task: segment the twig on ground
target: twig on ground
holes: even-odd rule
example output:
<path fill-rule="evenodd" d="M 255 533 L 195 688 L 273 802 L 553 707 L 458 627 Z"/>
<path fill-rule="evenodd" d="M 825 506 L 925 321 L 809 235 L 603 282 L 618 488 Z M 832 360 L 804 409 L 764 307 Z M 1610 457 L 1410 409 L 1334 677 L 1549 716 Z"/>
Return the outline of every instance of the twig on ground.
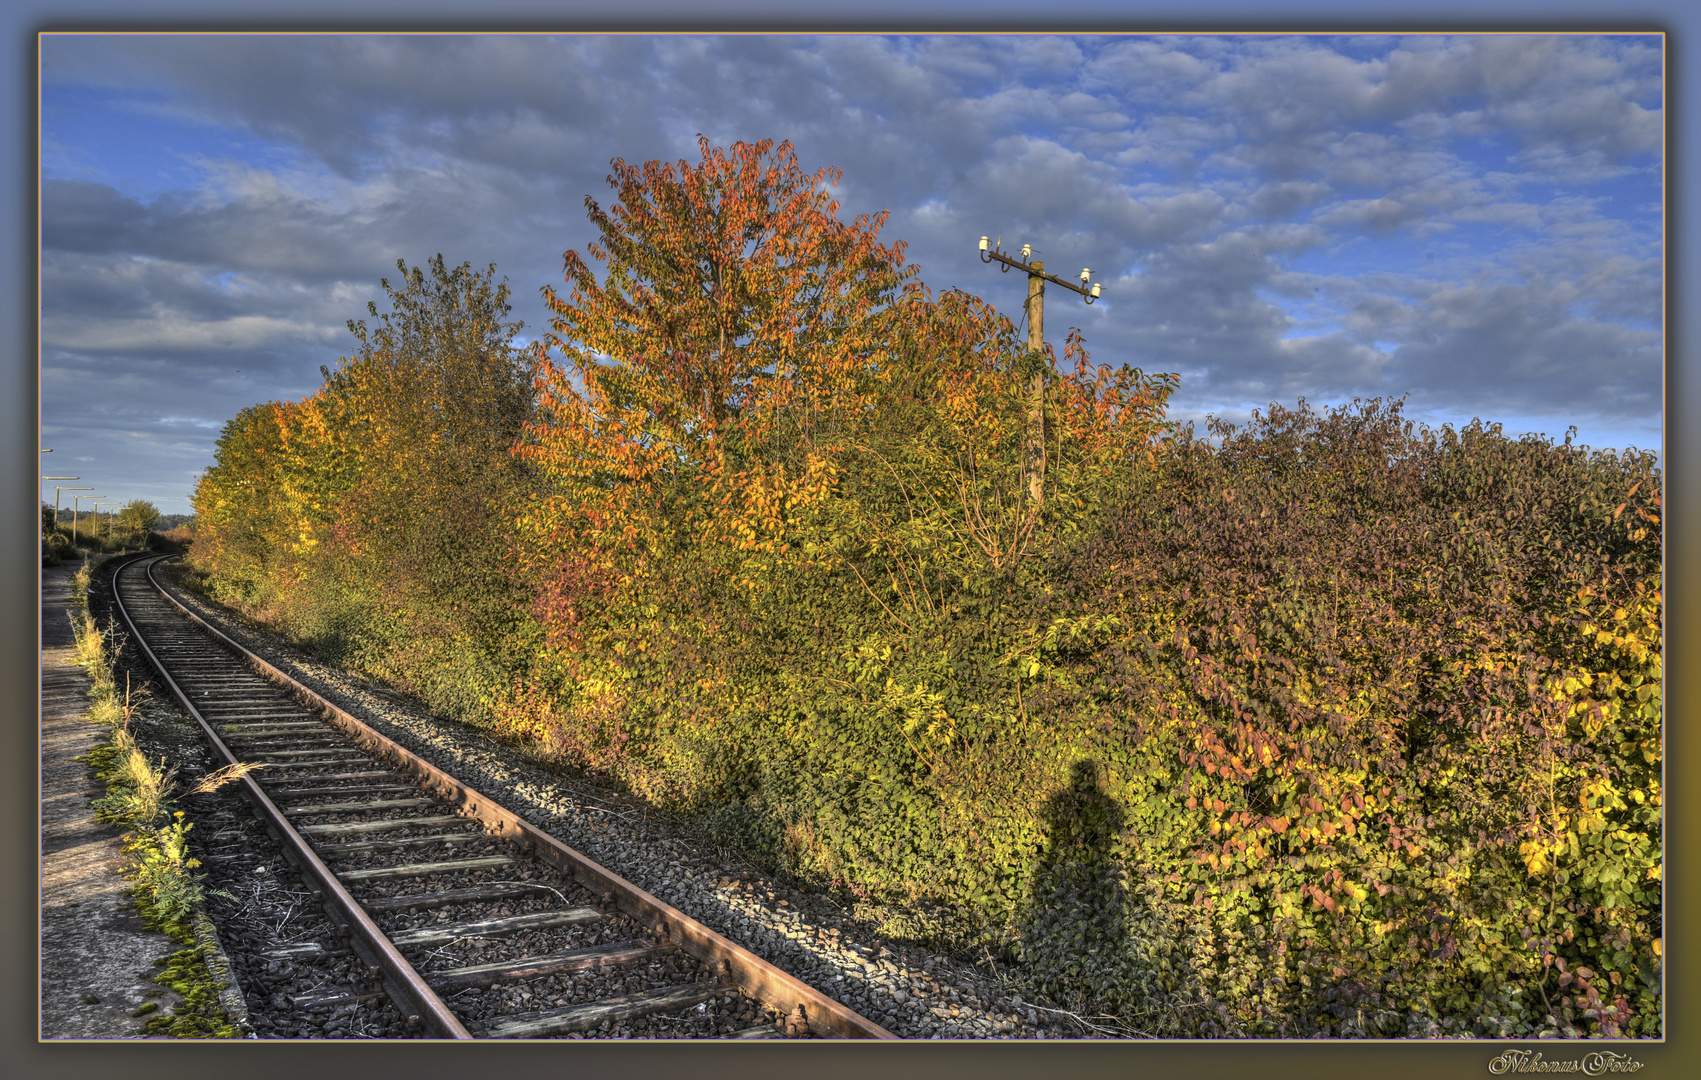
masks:
<path fill-rule="evenodd" d="M 532 887 L 544 889 L 554 893 L 565 905 L 567 902 L 564 894 L 550 886 L 535 882 L 511 881 L 495 881 L 490 884 L 511 885 L 526 887 Z"/>
<path fill-rule="evenodd" d="M 1017 999 L 1018 1004 L 1040 1011 L 1057 1014 L 1070 1018 L 1087 1030 L 1100 1034 L 1114 1037 L 1131 1035 L 1149 1039 L 1156 1037 L 1149 1033 L 1121 1025 L 1115 1017 L 1101 1015 L 1088 1018 L 1068 1010 L 1049 1008 Z M 1111 1026 L 1103 1026 L 1093 1023 L 1092 1020 L 1109 1021 Z"/>

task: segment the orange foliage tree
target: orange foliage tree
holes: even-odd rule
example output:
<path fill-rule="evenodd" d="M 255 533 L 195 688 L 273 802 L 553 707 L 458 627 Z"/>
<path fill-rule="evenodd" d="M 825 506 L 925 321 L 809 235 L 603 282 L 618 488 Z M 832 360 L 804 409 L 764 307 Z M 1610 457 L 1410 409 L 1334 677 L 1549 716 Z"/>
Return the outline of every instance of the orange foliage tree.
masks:
<path fill-rule="evenodd" d="M 526 518 L 545 619 L 556 641 L 576 641 L 587 610 L 617 587 L 629 585 L 666 550 L 700 538 L 758 546 L 757 523 L 774 524 L 776 510 L 821 496 L 829 468 L 822 444 L 843 435 L 845 392 L 880 354 L 878 311 L 912 272 L 902 266 L 901 247 L 882 246 L 876 237 L 884 215 L 839 222 L 838 205 L 820 186 L 838 172 L 803 173 L 789 144 L 736 144 L 728 154 L 704 141 L 700 164 L 615 161 L 609 182 L 621 200 L 608 210 L 587 198 L 590 218 L 603 235 L 589 252 L 609 267 L 601 284 L 576 250 L 565 254 L 568 299 L 546 288 L 555 331 L 543 345 L 560 351 L 566 367 L 548 366 L 541 381 L 546 420 L 523 453 L 543 470 L 550 488 Z M 612 641 L 616 653 L 633 643 Z"/>
<path fill-rule="evenodd" d="M 1008 319 L 978 299 L 953 290 L 935 298 L 878 235 L 883 215 L 843 221 L 824 185 L 836 171 L 803 172 L 788 144 L 739 143 L 724 151 L 702 141 L 700 162 L 613 164 L 617 205 L 587 204 L 602 237 L 589 253 L 607 266 L 600 282 L 577 251 L 565 257 L 569 296 L 545 293 L 556 315 L 546 346 L 565 362 L 543 370 L 540 418 L 521 453 L 538 468 L 541 490 L 520 523 L 549 646 L 508 702 L 509 722 L 655 796 L 692 804 L 754 800 L 800 866 L 882 885 L 934 875 L 942 887 L 1020 891 L 1024 850 L 990 871 L 972 856 L 984 822 L 971 807 L 990 780 L 1020 789 L 1008 812 L 1031 828 L 1048 771 L 1068 766 L 1053 734 L 1016 724 L 1026 653 L 989 611 L 1037 586 L 1035 553 L 1085 526 L 1155 452 L 1172 378 L 1091 366 L 1073 333 L 1060 371 L 1052 354 L 1029 355 Z M 1028 383 L 1036 364 L 1048 371 L 1049 493 L 1037 515 L 1021 486 Z M 811 779 L 883 788 L 914 811 L 890 816 L 874 799 L 841 821 Z M 1032 738 L 1053 744 L 1040 766 L 1015 768 Z M 878 854 L 855 833 L 888 832 L 901 854 Z"/>
<path fill-rule="evenodd" d="M 249 606 L 270 590 L 271 583 L 279 575 L 287 546 L 282 538 L 288 529 L 275 478 L 283 439 L 280 420 L 286 406 L 270 403 L 246 408 L 224 426 L 215 448 L 215 464 L 203 473 L 191 498 L 197 525 L 197 542 L 191 559 L 220 600 L 241 607 Z"/>

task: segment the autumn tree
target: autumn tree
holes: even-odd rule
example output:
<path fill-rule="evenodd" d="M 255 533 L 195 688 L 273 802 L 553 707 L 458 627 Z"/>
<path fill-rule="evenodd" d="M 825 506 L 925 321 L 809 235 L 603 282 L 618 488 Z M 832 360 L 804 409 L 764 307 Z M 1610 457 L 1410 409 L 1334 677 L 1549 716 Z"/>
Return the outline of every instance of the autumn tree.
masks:
<path fill-rule="evenodd" d="M 601 282 L 577 250 L 564 255 L 568 296 L 544 290 L 554 316 L 544 347 L 559 353 L 564 365 L 544 369 L 541 436 L 526 452 L 551 481 L 550 495 L 527 520 L 539 554 L 543 602 L 559 627 L 575 624 L 585 604 L 667 546 L 694 541 L 698 529 L 771 518 L 774 507 L 804 503 L 823 492 L 827 465 L 818 443 L 843 433 L 844 389 L 880 353 L 878 314 L 913 271 L 903 266 L 901 247 L 878 242 L 884 214 L 843 221 L 825 185 L 840 178 L 836 169 L 804 173 L 789 143 L 737 143 L 724 152 L 700 138 L 700 162 L 628 164 L 616 159 L 609 181 L 619 200 L 608 209 L 587 197 L 589 217 L 602 236 L 587 252 L 607 267 Z"/>
<path fill-rule="evenodd" d="M 587 196 L 587 210 L 601 237 L 587 252 L 608 267 L 601 283 L 577 250 L 564 254 L 568 298 L 543 290 L 554 316 L 550 346 L 560 350 L 574 374 L 585 380 L 585 399 L 621 409 L 642 402 L 645 434 L 685 446 L 714 438 L 729 418 L 753 409 L 817 409 L 847 365 L 877 350 L 869 319 L 915 271 L 903 265 L 901 243 L 888 247 L 877 240 L 886 213 L 840 221 L 839 204 L 823 187 L 841 179 L 836 168 L 804 173 L 789 142 L 736 143 L 726 152 L 699 137 L 701 162 L 628 164 L 616 158 L 608 182 L 620 198 L 608 210 Z"/>
<path fill-rule="evenodd" d="M 496 278 L 494 264 L 479 272 L 466 262 L 452 268 L 438 254 L 419 267 L 398 260 L 399 282 L 381 279 L 388 310 L 371 301 L 367 319 L 348 322 L 359 348 L 330 371 L 302 417 L 305 445 L 326 507 L 321 563 L 339 593 L 326 631 L 400 683 L 439 696 L 436 703 L 454 715 L 472 715 L 514 628 L 511 614 L 518 608 L 507 570 L 511 553 L 506 521 L 525 496 L 527 469 L 511 452 L 533 410 L 532 358 L 512 343 L 522 324 L 510 317 L 509 286 Z M 457 670 L 454 677 L 425 676 L 445 668 Z"/>
<path fill-rule="evenodd" d="M 160 516 L 158 508 L 153 504 L 145 500 L 134 500 L 121 509 L 118 515 L 118 527 L 130 538 L 145 542 Z"/>
<path fill-rule="evenodd" d="M 225 424 L 215 445 L 214 464 L 202 473 L 191 499 L 199 529 L 198 542 L 189 561 L 219 600 L 245 607 L 262 602 L 288 580 L 290 524 L 280 503 L 279 461 L 283 445 L 282 416 L 289 406 L 269 403 L 247 407 Z"/>
<path fill-rule="evenodd" d="M 341 658 L 354 659 L 425 693 L 451 715 L 475 716 L 525 617 L 508 571 L 513 554 L 508 522 L 528 492 L 528 467 L 511 453 L 534 409 L 532 358 L 512 343 L 522 324 L 510 319 L 509 286 L 465 263 L 451 269 L 440 254 L 418 268 L 399 261 L 400 281 L 380 280 L 389 309 L 369 302 L 367 320 L 348 322 L 359 348 L 324 374 L 322 389 L 304 401 L 250 409 L 226 427 L 218 464 L 204 477 L 195 503 L 204 523 L 196 559 L 225 581 L 248 580 L 244 602 L 259 605 L 305 641 Z"/>
<path fill-rule="evenodd" d="M 466 262 L 450 270 L 439 253 L 422 268 L 398 260 L 400 288 L 380 279 L 391 309 L 381 313 L 376 302 L 367 303 L 376 325 L 350 319 L 347 325 L 361 347 L 355 356 L 343 359 L 334 373 L 325 369 L 325 397 L 336 404 L 340 438 L 355 451 L 355 464 L 385 468 L 398 476 L 405 471 L 427 470 L 435 474 L 434 483 L 452 482 L 493 464 L 507 468 L 507 451 L 514 445 L 532 412 L 532 367 L 529 355 L 515 348 L 512 341 L 524 324 L 508 320 L 510 290 L 505 281 L 495 282 L 495 264 L 478 273 Z"/>
<path fill-rule="evenodd" d="M 837 171 L 803 172 L 787 144 L 737 144 L 724 151 L 701 141 L 699 162 L 614 164 L 615 206 L 586 203 L 601 236 L 588 255 L 607 266 L 600 280 L 578 251 L 565 256 L 569 297 L 545 291 L 555 315 L 547 343 L 565 363 L 543 371 L 543 412 L 523 453 L 538 466 L 543 490 L 521 524 L 536 583 L 534 604 L 552 649 L 508 709 L 515 723 L 566 740 L 578 756 L 656 794 L 695 799 L 739 794 L 740 776 L 773 771 L 776 746 L 742 704 L 789 686 L 796 707 L 842 716 L 860 732 L 849 770 L 886 770 L 896 783 L 976 784 L 964 767 L 966 739 L 1013 730 L 1020 644 L 1001 639 L 979 615 L 1033 584 L 1033 555 L 1080 525 L 1153 449 L 1171 381 L 1090 366 L 1076 336 L 1070 339 L 1071 375 L 1023 348 L 1008 317 L 956 290 L 934 297 L 902 262 L 902 247 L 879 242 L 883 214 L 843 221 L 824 186 Z M 1054 460 L 1043 519 L 1024 493 L 1021 459 L 1033 365 L 1046 365 Z M 966 680 L 946 654 L 969 656 L 991 653 L 1002 658 Z"/>

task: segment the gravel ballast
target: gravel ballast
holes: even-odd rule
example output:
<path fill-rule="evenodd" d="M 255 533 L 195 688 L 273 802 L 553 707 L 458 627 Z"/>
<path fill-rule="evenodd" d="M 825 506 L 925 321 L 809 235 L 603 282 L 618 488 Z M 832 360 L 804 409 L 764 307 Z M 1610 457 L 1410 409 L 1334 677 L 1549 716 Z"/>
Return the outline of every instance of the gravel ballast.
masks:
<path fill-rule="evenodd" d="M 651 814 L 642 803 L 565 773 L 471 727 L 432 716 L 416 701 L 292 649 L 274 633 L 243 621 L 176 582 L 169 569 L 163 576 L 180 602 L 280 669 L 404 746 L 620 875 L 905 1039 L 1068 1038 L 1088 1033 L 1068 1014 L 1039 1008 L 1005 992 L 989 962 L 979 969 L 911 944 L 890 941 L 824 894 L 801 892 Z M 240 938 L 232 958 L 241 976 L 256 961 L 270 991 L 263 1002 L 249 1001 L 261 1037 L 408 1037 L 410 1032 L 344 947 L 341 965 L 329 954 L 246 959 L 241 953 L 273 926 L 294 927 L 302 945 L 319 937 L 299 913 L 307 897 L 293 881 L 292 871 L 249 843 L 240 802 L 219 797 L 221 805 L 197 812 L 216 814 L 203 835 L 223 848 L 208 861 L 209 870 L 222 871 L 221 857 L 241 866 L 244 893 L 237 903 L 209 903 L 215 921 L 230 917 L 249 924 L 220 935 Z M 304 1009 L 318 994 L 335 1004 Z"/>

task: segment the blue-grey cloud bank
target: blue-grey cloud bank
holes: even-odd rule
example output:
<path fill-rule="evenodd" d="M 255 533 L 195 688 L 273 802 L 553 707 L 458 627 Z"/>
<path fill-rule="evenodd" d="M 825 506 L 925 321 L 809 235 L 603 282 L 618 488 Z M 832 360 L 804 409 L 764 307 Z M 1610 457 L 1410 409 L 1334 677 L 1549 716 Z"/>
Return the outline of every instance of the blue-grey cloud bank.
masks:
<path fill-rule="evenodd" d="M 932 289 L 964 288 L 1018 314 L 1024 285 L 977 260 L 981 234 L 1034 245 L 1053 271 L 1091 267 L 1105 297 L 1089 309 L 1068 293 L 1048 301 L 1048 336 L 1080 326 L 1096 361 L 1180 373 L 1173 417 L 1238 416 L 1265 405 L 1405 396 L 1408 415 L 1433 423 L 1483 420 L 1603 447 L 1661 448 L 1664 57 L 1660 36 L 800 36 L 62 35 L 42 39 L 42 421 L 55 470 L 182 513 L 223 423 L 248 404 L 303 397 L 353 344 L 344 322 L 361 316 L 398 260 L 497 263 L 532 334 L 546 323 L 538 287 L 560 281 L 562 252 L 591 242 L 583 199 L 606 201 L 609 160 L 696 159 L 696 140 L 791 140 L 804 167 L 839 166 L 844 212 L 891 212 L 883 237 L 903 241 Z"/>

